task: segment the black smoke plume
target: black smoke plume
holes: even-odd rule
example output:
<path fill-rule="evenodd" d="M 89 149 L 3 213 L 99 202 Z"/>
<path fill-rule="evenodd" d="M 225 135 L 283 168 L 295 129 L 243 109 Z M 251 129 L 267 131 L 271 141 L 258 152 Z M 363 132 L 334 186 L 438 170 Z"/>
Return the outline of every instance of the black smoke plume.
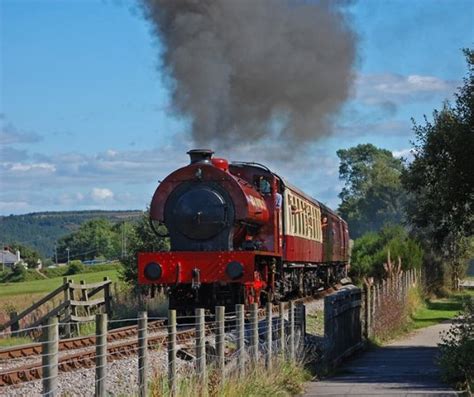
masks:
<path fill-rule="evenodd" d="M 348 97 L 353 79 L 352 68 L 355 56 L 355 37 L 344 9 L 344 3 L 331 0 L 318 1 L 258 0 L 140 0 L 146 19 L 152 22 L 153 31 L 164 45 L 161 68 L 166 72 L 172 93 L 172 107 L 178 114 L 190 117 L 193 137 L 197 144 L 218 146 L 222 148 L 241 142 L 253 142 L 268 138 L 277 138 L 283 143 L 291 142 L 297 145 L 312 141 L 331 133 L 332 120 Z"/>

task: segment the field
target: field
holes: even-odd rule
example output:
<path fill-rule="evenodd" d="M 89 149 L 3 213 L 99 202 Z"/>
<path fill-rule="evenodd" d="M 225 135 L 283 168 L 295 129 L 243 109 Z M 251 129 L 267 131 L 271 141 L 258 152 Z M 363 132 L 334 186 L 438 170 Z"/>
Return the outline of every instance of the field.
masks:
<path fill-rule="evenodd" d="M 63 283 L 63 277 L 56 277 L 54 278 L 22 282 L 2 284 L 0 286 L 0 323 L 4 321 L 8 309 L 13 307 L 18 311 L 22 310 L 52 291 L 58 287 Z M 109 277 L 113 282 L 118 281 L 119 273 L 118 268 L 113 270 L 108 270 L 91 273 L 85 273 L 67 277 L 78 282 L 83 279 L 87 283 L 102 281 L 105 276 Z"/>

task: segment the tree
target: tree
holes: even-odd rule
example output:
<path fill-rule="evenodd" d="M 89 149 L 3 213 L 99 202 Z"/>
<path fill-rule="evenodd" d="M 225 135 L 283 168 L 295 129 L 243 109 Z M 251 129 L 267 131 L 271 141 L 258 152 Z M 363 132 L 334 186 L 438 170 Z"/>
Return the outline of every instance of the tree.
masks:
<path fill-rule="evenodd" d="M 339 207 L 339 214 L 348 221 L 351 236 L 356 238 L 369 231 L 378 231 L 386 224 L 396 224 L 401 222 L 403 204 L 405 196 L 400 180 L 400 176 L 404 166 L 402 160 L 395 158 L 390 151 L 378 148 L 371 144 L 361 144 L 353 148 L 337 150 L 337 154 L 340 160 L 339 178 L 345 181 L 345 185 L 339 195 L 342 201 Z"/>
<path fill-rule="evenodd" d="M 420 269 L 423 259 L 423 250 L 421 246 L 414 238 L 410 237 L 407 231 L 404 227 L 398 225 L 396 226 L 385 226 L 378 233 L 374 232 L 368 232 L 361 237 L 355 240 L 351 257 L 351 275 L 360 280 L 363 276 L 372 276 L 380 278 L 386 274 L 382 264 L 387 262 L 388 254 L 396 264 L 399 256 L 401 258 L 402 270 L 416 269 Z"/>
<path fill-rule="evenodd" d="M 402 182 L 409 194 L 407 209 L 408 219 L 418 233 L 424 236 L 434 254 L 441 256 L 448 265 L 452 278 L 453 287 L 457 289 L 457 281 L 462 270 L 462 261 L 474 230 L 474 174 L 473 169 L 474 135 L 474 51 L 466 49 L 464 53 L 468 64 L 468 74 L 455 96 L 454 106 L 446 102 L 441 111 L 434 110 L 432 123 L 425 118 L 424 125 L 413 124 L 416 137 L 414 144 L 414 160 L 403 173 Z"/>
<path fill-rule="evenodd" d="M 122 261 L 123 264 L 122 279 L 132 286 L 135 291 L 145 294 L 154 293 L 154 288 L 150 288 L 146 286 L 142 286 L 138 285 L 138 261 L 137 252 L 169 251 L 170 246 L 169 239 L 165 237 L 160 237 L 155 234 L 152 229 L 149 222 L 149 211 L 146 211 L 140 220 L 134 226 L 128 240 L 129 246 L 126 257 Z M 157 229 L 158 233 L 164 235 L 167 233 L 165 226 L 161 225 Z"/>
<path fill-rule="evenodd" d="M 121 240 L 119 234 L 109 220 L 103 218 L 90 220 L 82 224 L 78 230 L 58 240 L 58 260 L 64 263 L 68 258 L 68 249 L 69 249 L 69 259 L 90 260 L 98 257 L 113 258 L 118 258 L 120 255 Z"/>

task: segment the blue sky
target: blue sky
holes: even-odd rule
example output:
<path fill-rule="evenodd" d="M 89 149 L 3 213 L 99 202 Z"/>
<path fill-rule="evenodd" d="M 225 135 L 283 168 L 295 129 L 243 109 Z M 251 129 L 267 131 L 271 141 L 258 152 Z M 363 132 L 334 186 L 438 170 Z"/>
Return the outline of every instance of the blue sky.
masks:
<path fill-rule="evenodd" d="M 159 65 L 160 44 L 151 36 L 149 25 L 141 16 L 133 0 L 98 1 L 92 0 L 0 0 L 0 8 L 0 125 L 0 215 L 48 210 L 107 209 L 144 209 L 149 202 L 158 180 L 162 179 L 173 169 L 187 163 L 186 151 L 194 146 L 187 132 L 187 124 L 169 111 L 169 96 Z M 333 207 L 337 206 L 341 184 L 337 177 L 338 165 L 336 150 L 367 142 L 392 150 L 396 155 L 407 154 L 412 138 L 411 117 L 421 122 L 424 114 L 428 115 L 455 91 L 466 71 L 461 48 L 472 46 L 474 39 L 474 1 L 401 1 L 360 1 L 349 5 L 352 25 L 358 35 L 356 73 L 352 98 L 335 120 L 336 134 L 311 145 L 311 155 L 299 156 L 292 161 L 278 161 L 277 151 L 267 150 L 263 160 L 260 155 L 262 149 L 249 144 L 220 154 L 234 160 L 264 161 L 310 194 Z"/>

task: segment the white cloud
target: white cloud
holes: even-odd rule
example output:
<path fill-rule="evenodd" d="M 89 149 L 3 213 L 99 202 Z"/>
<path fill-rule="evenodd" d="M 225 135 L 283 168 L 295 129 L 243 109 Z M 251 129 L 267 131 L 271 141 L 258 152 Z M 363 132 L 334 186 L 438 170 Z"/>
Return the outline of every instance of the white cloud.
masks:
<path fill-rule="evenodd" d="M 110 200 L 114 198 L 114 194 L 110 189 L 104 188 L 93 188 L 90 195 L 93 200 L 97 201 L 101 201 Z"/>
<path fill-rule="evenodd" d="M 50 173 L 55 173 L 56 169 L 55 165 L 47 163 L 12 163 L 9 168 L 9 171 L 16 172 L 27 172 L 31 171 L 36 170 L 46 171 Z"/>
<path fill-rule="evenodd" d="M 414 159 L 414 157 L 415 149 L 411 148 L 403 148 L 405 149 L 396 150 L 392 151 L 393 156 L 397 158 L 403 158 L 410 162 Z"/>
<path fill-rule="evenodd" d="M 398 102 L 405 101 L 421 101 L 434 96 L 445 98 L 449 97 L 455 92 L 458 82 L 440 79 L 438 77 L 426 75 L 401 75 L 389 73 L 383 74 L 359 74 L 356 80 L 356 99 L 367 105 L 377 105 L 386 106 L 391 103 L 394 105 Z"/>

